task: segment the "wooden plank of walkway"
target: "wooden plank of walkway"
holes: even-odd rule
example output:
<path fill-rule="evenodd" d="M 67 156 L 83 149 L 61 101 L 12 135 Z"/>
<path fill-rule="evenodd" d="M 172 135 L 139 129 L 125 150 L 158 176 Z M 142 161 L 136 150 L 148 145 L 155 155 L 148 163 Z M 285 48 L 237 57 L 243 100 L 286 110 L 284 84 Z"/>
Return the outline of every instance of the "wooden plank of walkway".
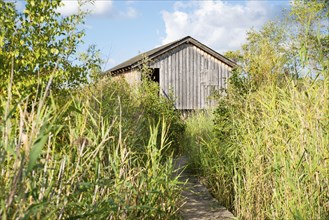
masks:
<path fill-rule="evenodd" d="M 182 219 L 192 220 L 197 219 L 212 220 L 210 219 L 222 220 L 233 219 L 234 217 L 232 213 L 228 211 L 225 207 L 219 205 L 216 199 L 213 198 L 206 187 L 199 182 L 198 178 L 187 169 L 185 169 L 182 173 L 180 177 L 180 181 L 186 182 L 182 195 L 185 200 L 185 204 L 181 207 L 180 212 Z M 182 156 L 174 161 L 176 169 L 183 169 L 187 165 L 188 161 L 186 157 Z"/>

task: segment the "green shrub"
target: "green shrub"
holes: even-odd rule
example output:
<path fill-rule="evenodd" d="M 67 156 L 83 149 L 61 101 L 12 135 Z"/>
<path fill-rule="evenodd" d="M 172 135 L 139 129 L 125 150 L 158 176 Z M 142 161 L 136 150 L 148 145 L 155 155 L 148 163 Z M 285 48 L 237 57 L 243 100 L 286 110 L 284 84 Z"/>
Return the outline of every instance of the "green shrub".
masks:
<path fill-rule="evenodd" d="M 158 84 L 146 78 L 142 82 L 140 86 L 138 91 L 137 98 L 139 100 L 139 104 L 138 108 L 142 111 L 143 117 L 154 122 L 164 118 L 169 125 L 169 132 L 168 134 L 169 140 L 172 144 L 171 152 L 172 151 L 178 154 L 181 150 L 183 137 L 184 135 L 185 126 L 180 116 L 180 112 L 174 109 L 174 103 L 173 99 L 164 97 L 159 94 L 160 89 Z"/>

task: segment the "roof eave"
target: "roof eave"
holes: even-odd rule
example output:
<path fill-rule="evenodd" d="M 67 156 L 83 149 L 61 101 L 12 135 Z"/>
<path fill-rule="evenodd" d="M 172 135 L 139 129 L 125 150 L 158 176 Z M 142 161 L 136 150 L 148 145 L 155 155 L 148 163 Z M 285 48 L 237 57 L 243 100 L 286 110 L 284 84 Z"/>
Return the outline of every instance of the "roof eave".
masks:
<path fill-rule="evenodd" d="M 191 43 L 196 46 L 200 49 L 210 54 L 226 64 L 232 68 L 239 66 L 233 61 L 225 57 L 212 49 L 191 37 L 189 36 L 188 36 L 184 38 L 168 44 L 168 46 L 166 47 L 161 48 L 160 50 L 150 54 L 149 55 L 150 51 L 143 53 L 143 54 L 151 60 L 152 60 L 173 49 L 176 47 L 186 43 Z M 141 65 L 143 60 L 142 58 L 137 60 L 137 61 L 122 67 L 116 68 L 124 63 L 120 64 L 119 65 L 108 70 L 111 74 L 112 75 L 117 75 L 124 72 L 128 70 L 134 69 Z M 139 55 L 135 57 L 137 58 L 142 55 Z"/>

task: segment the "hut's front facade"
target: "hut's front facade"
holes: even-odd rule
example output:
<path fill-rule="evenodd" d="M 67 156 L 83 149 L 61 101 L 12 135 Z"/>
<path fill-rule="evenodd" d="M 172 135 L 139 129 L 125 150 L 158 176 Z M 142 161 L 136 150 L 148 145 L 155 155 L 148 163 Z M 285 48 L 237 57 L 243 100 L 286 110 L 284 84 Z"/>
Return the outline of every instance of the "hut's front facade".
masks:
<path fill-rule="evenodd" d="M 204 109 L 214 104 L 209 97 L 213 90 L 220 90 L 226 87 L 226 82 L 230 75 L 231 70 L 236 64 L 232 61 L 228 59 L 191 37 L 186 37 L 182 39 L 151 50 L 135 57 L 109 70 L 112 76 L 116 77 L 123 76 L 131 85 L 141 80 L 140 66 L 146 56 L 149 61 L 149 67 L 153 69 L 153 80 L 158 82 L 160 86 L 160 93 L 166 96 L 169 94 L 174 94 L 175 104 L 176 108 L 184 110 Z"/>

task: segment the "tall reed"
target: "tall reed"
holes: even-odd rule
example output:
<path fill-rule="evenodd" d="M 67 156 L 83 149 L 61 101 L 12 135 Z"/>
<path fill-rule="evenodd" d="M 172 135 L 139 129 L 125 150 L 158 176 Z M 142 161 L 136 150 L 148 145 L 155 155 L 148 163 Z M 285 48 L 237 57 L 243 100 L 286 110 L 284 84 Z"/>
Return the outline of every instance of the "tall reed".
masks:
<path fill-rule="evenodd" d="M 235 197 L 234 206 L 238 215 L 247 218 L 256 217 L 260 219 L 268 218 L 275 219 L 279 218 L 286 219 L 324 219 L 329 217 L 328 201 L 329 185 L 329 150 L 328 146 L 329 141 L 328 131 L 329 127 L 329 105 L 328 88 L 325 81 L 321 81 L 314 84 L 308 79 L 302 79 L 298 86 L 292 81 L 288 83 L 287 87 L 268 86 L 249 96 L 245 101 L 245 108 L 241 110 L 241 118 L 235 118 L 237 131 L 235 135 L 237 140 L 236 147 L 240 149 L 237 163 L 234 168 L 236 172 L 234 178 Z"/>
<path fill-rule="evenodd" d="M 192 153 L 193 161 L 207 161 L 198 163 L 201 171 L 213 192 L 222 204 L 234 211 L 237 217 L 243 219 L 329 219 L 329 147 L 329 110 L 328 83 L 327 79 L 314 82 L 312 79 L 305 78 L 298 81 L 288 79 L 285 86 L 273 84 L 264 86 L 256 92 L 251 93 L 240 99 L 234 98 L 222 102 L 221 108 L 217 109 L 215 121 L 213 128 L 216 138 L 209 142 L 207 134 L 197 135 L 197 139 L 207 140 L 201 144 L 196 142 L 199 146 L 197 153 L 192 149 L 187 151 Z M 193 119 L 189 119 L 188 123 L 187 127 L 193 127 Z M 191 136 L 195 138 L 195 134 L 188 129 Z M 210 123 L 202 129 L 209 129 Z"/>
<path fill-rule="evenodd" d="M 143 150 L 137 150 L 133 145 L 138 138 L 136 130 L 126 126 L 127 120 L 122 104 L 125 98 L 116 93 L 112 92 L 112 103 L 103 102 L 96 96 L 89 96 L 73 95 L 60 104 L 49 96 L 45 102 L 37 101 L 23 100 L 16 105 L 9 105 L 8 111 L 3 111 L 1 118 L 0 133 L 1 137 L 0 144 L 0 215 L 2 219 L 65 219 L 69 218 L 108 219 L 165 219 L 176 218 L 180 191 L 178 177 L 173 177 L 172 154 L 163 154 L 170 146 L 168 139 L 168 126 L 165 120 L 161 120 L 157 123 L 150 123 L 143 138 L 149 141 L 141 142 Z M 7 97 L 1 97 L 1 106 L 6 109 Z M 141 122 L 136 120 L 136 127 Z M 96 109 L 95 102 L 100 103 Z M 104 115 L 104 110 L 110 113 Z"/>

